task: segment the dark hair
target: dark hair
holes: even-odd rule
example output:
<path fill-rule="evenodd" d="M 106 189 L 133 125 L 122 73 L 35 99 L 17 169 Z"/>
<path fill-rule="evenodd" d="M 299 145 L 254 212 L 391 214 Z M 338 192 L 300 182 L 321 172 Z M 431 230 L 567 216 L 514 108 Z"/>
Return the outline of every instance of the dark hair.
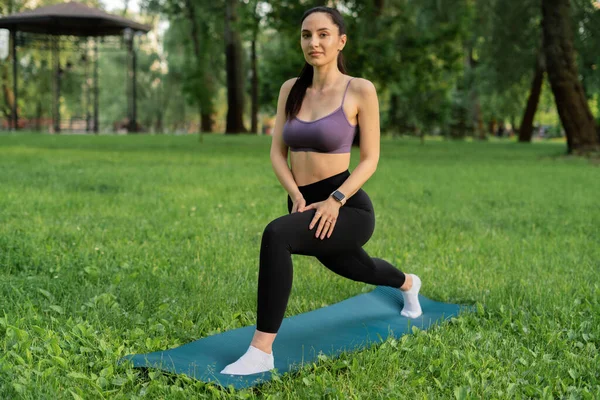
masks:
<path fill-rule="evenodd" d="M 291 89 L 286 102 L 285 111 L 287 118 L 290 119 L 294 118 L 300 110 L 304 96 L 308 87 L 312 82 L 314 70 L 312 66 L 306 61 L 298 78 Z M 339 28 L 339 35 L 346 34 L 345 24 L 342 16 L 339 11 L 333 8 L 322 6 L 318 6 L 308 10 L 302 15 L 301 23 L 311 14 L 317 12 L 321 12 L 329 14 L 333 23 Z M 337 59 L 337 64 L 338 68 L 342 73 L 346 73 L 346 69 L 344 63 L 343 54 L 340 52 Z"/>

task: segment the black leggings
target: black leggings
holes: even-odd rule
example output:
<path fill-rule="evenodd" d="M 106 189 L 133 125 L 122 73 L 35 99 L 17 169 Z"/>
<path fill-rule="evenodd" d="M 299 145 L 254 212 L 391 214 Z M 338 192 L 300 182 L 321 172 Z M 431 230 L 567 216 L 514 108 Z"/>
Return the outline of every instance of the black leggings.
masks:
<path fill-rule="evenodd" d="M 292 213 L 278 218 L 268 224 L 263 233 L 260 254 L 260 266 L 258 284 L 257 330 L 269 333 L 276 333 L 281 325 L 291 290 L 293 277 L 292 254 L 308 255 L 314 256 L 330 270 L 349 279 L 375 285 L 389 286 L 398 288 L 404 284 L 405 275 L 390 263 L 378 258 L 371 258 L 362 248 L 374 232 L 375 218 L 372 204 L 368 195 L 360 188 L 341 208 L 331 237 L 322 240 L 315 237 L 318 224 L 309 231 L 309 225 L 314 216 L 316 210 Z M 324 200 L 350 176 L 349 170 L 308 185 L 299 187 L 307 205 Z M 288 195 L 288 212 L 291 212 L 293 204 Z"/>

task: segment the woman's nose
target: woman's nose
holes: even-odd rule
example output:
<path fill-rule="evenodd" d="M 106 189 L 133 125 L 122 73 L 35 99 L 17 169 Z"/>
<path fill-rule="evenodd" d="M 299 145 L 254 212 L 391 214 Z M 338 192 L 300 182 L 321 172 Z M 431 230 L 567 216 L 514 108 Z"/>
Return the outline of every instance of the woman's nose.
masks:
<path fill-rule="evenodd" d="M 314 47 L 314 48 L 318 47 L 319 41 L 318 43 L 318 38 L 315 38 L 313 37 L 309 39 L 309 47 Z"/>

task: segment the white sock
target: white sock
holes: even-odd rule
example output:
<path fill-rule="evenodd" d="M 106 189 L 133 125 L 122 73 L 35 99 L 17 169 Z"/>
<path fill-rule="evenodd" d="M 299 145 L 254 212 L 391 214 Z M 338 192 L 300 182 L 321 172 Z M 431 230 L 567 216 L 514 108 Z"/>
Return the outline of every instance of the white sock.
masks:
<path fill-rule="evenodd" d="M 226 366 L 221 372 L 222 374 L 237 375 L 247 375 L 265 372 L 274 368 L 274 360 L 273 353 L 266 353 L 253 346 L 250 346 L 245 354 L 243 355 L 235 362 Z"/>
<path fill-rule="evenodd" d="M 413 282 L 411 289 L 407 291 L 401 291 L 404 299 L 404 306 L 401 312 L 401 315 L 410 318 L 417 318 L 422 314 L 422 310 L 418 299 L 418 295 L 421 285 L 421 281 L 419 277 L 413 274 L 409 274 L 412 276 Z"/>

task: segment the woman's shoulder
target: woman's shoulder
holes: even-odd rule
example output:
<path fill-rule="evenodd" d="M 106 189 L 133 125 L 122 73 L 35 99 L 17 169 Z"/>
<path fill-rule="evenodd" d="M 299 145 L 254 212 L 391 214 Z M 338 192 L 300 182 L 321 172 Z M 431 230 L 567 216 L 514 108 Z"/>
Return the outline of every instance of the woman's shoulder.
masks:
<path fill-rule="evenodd" d="M 294 78 L 287 79 L 282 85 L 280 89 L 285 90 L 289 91 L 298 79 L 298 77 L 294 77 Z"/>
<path fill-rule="evenodd" d="M 374 84 L 369 80 L 364 78 L 358 77 L 350 77 L 352 81 L 350 84 L 350 89 L 359 94 L 367 94 L 372 93 L 376 91 Z"/>
<path fill-rule="evenodd" d="M 280 94 L 280 98 L 287 99 L 288 96 L 294 84 L 298 78 L 292 78 L 287 80 L 281 85 L 279 93 Z"/>

